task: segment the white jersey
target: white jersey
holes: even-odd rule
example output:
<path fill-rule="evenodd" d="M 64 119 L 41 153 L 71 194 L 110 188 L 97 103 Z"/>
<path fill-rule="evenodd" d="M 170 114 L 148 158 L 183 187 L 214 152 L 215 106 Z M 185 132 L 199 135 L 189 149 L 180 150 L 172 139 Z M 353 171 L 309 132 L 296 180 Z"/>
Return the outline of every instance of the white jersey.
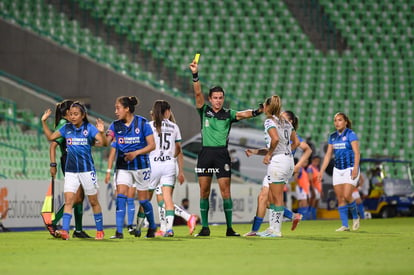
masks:
<path fill-rule="evenodd" d="M 292 154 L 291 149 L 290 138 L 291 134 L 294 129 L 290 122 L 286 120 L 280 120 L 275 115 L 271 118 L 267 118 L 264 123 L 265 135 L 265 141 L 268 149 L 270 145 L 271 140 L 268 132 L 270 128 L 275 128 L 279 137 L 279 142 L 272 155 L 280 155 L 278 154 L 290 155 Z"/>
<path fill-rule="evenodd" d="M 178 125 L 174 123 L 167 119 L 162 120 L 161 133 L 158 133 L 154 125 L 154 121 L 150 121 L 150 125 L 153 131 L 156 146 L 155 150 L 151 151 L 149 155 L 151 164 L 151 166 L 158 164 L 162 164 L 170 162 L 175 162 L 175 143 L 181 141 L 181 134 Z"/>

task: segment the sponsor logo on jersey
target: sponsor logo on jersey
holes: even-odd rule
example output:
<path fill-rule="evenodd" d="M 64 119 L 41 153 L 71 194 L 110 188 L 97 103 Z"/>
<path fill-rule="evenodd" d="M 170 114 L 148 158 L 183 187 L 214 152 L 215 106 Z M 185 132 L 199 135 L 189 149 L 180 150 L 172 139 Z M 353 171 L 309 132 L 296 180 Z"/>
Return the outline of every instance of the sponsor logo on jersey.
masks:
<path fill-rule="evenodd" d="M 73 145 L 71 146 L 78 145 L 88 145 L 88 141 L 87 138 L 68 138 L 66 143 L 68 144 L 66 145 Z"/>
<path fill-rule="evenodd" d="M 335 143 L 334 145 L 333 143 L 333 148 L 336 149 L 346 149 L 346 143 Z"/>
<path fill-rule="evenodd" d="M 118 139 L 118 143 L 121 144 L 135 144 L 140 143 L 140 138 L 138 137 L 119 137 Z"/>

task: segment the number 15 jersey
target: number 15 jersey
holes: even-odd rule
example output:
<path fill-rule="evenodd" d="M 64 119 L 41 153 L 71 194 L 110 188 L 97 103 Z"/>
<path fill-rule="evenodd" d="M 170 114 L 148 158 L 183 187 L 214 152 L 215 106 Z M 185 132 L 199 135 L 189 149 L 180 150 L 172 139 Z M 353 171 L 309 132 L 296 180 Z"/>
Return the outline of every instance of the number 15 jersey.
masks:
<path fill-rule="evenodd" d="M 156 149 L 150 152 L 150 159 L 151 163 L 156 164 L 164 164 L 170 162 L 175 162 L 175 142 L 181 142 L 181 134 L 178 125 L 174 123 L 167 119 L 163 119 L 161 127 L 161 131 L 162 132 L 158 133 L 153 121 L 149 122 L 154 134 L 154 138 L 156 146 Z"/>

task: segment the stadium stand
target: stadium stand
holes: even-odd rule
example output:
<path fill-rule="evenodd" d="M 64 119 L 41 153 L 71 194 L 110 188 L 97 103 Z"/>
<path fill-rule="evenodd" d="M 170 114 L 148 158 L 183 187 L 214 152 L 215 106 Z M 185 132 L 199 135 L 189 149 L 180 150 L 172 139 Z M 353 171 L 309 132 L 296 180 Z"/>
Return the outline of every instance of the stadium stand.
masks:
<path fill-rule="evenodd" d="M 221 0 L 212 5 L 209 1 L 189 1 L 76 0 L 59 2 L 75 2 L 85 14 L 113 29 L 117 35 L 150 50 L 151 57 L 174 69 L 177 75 L 188 78 L 187 66 L 195 52 L 202 52 L 201 66 L 203 82 L 221 84 L 228 93 L 233 108 L 243 109 L 252 107 L 269 95 L 275 93 L 281 95 L 286 109 L 293 109 L 301 118 L 300 133 L 318 144 L 325 142 L 329 132 L 333 130 L 332 117 L 338 110 L 347 113 L 354 122 L 354 127 L 361 140 L 361 151 L 364 156 L 385 155 L 403 159 L 413 160 L 413 97 L 413 31 L 414 23 L 412 13 L 414 5 L 410 0 L 379 1 L 371 0 L 358 1 L 352 0 L 339 1 L 325 0 L 314 1 L 342 36 L 346 40 L 347 48 L 340 53 L 333 49 L 325 51 L 316 48 L 283 1 Z M 143 71 L 143 65 L 126 52 L 121 54 L 116 47 L 108 44 L 105 38 L 95 36 L 93 29 L 81 28 L 82 22 L 69 19 L 70 12 L 60 13 L 47 1 L 0 0 L 2 17 L 23 25 L 66 45 L 101 62 L 112 64 L 114 69 L 122 72 L 155 77 L 156 73 Z M 314 7 L 308 6 L 311 15 Z"/>
<path fill-rule="evenodd" d="M 0 148 L 1 162 L 0 177 L 12 179 L 46 179 L 50 176 L 49 171 L 49 143 L 44 136 L 40 124 L 40 118 L 31 111 L 17 108 L 16 102 L 4 98 L 0 98 L 0 104 L 1 110 L 6 110 L 0 114 Z M 105 175 L 106 164 L 105 159 L 108 148 L 94 148 L 93 153 L 95 164 L 99 176 L 102 180 Z M 60 179 L 64 177 L 59 168 L 57 178 Z M 52 119 L 48 119 L 49 127 L 53 128 L 53 124 Z"/>

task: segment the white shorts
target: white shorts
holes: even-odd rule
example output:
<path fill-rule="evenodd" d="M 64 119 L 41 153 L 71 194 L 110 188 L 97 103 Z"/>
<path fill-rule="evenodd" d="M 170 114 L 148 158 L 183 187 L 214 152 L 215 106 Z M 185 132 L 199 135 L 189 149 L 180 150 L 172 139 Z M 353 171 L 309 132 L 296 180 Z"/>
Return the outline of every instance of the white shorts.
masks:
<path fill-rule="evenodd" d="M 359 172 L 357 178 L 353 180 L 351 178 L 353 168 L 352 167 L 341 170 L 334 167 L 333 172 L 333 185 L 345 184 L 346 183 L 351 184 L 354 186 L 356 186 L 359 180 Z"/>
<path fill-rule="evenodd" d="M 306 200 L 308 199 L 308 195 L 303 188 L 302 188 L 298 185 L 296 185 L 296 199 L 299 200 Z"/>
<path fill-rule="evenodd" d="M 81 184 L 82 186 L 85 194 L 88 196 L 97 194 L 99 187 L 97 180 L 96 172 L 94 171 L 90 171 L 86 172 L 81 172 L 77 173 L 73 172 L 66 172 L 65 175 L 64 180 L 65 178 L 64 191 L 65 193 L 68 192 L 76 193 L 80 186 Z"/>
<path fill-rule="evenodd" d="M 360 195 L 359 191 L 354 191 L 352 194 L 353 199 L 356 199 L 361 198 Z"/>
<path fill-rule="evenodd" d="M 122 185 L 129 185 L 126 183 L 117 183 L 117 174 L 115 171 L 114 176 L 114 180 L 113 185 L 115 192 L 117 189 L 117 184 Z M 137 186 L 136 182 L 135 181 L 132 185 L 133 188 L 136 188 Z"/>
<path fill-rule="evenodd" d="M 321 199 L 321 195 L 319 191 L 318 190 L 318 189 L 311 187 L 309 188 L 313 188 L 314 194 L 315 195 L 314 199 L 316 200 L 320 200 Z"/>
<path fill-rule="evenodd" d="M 147 169 L 131 170 L 117 169 L 116 172 L 115 180 L 114 180 L 116 185 L 120 184 L 124 184 L 129 186 L 130 187 L 136 187 L 138 191 L 139 190 L 141 191 L 145 191 L 149 189 L 150 178 L 151 174 L 151 169 L 149 168 L 145 168 Z"/>
<path fill-rule="evenodd" d="M 269 188 L 269 183 L 268 178 L 269 177 L 265 176 L 262 182 L 262 187 L 264 187 Z"/>
<path fill-rule="evenodd" d="M 283 183 L 287 184 L 293 173 L 294 163 L 294 161 L 291 155 L 278 154 L 273 156 L 270 163 L 267 168 L 267 178 L 268 182 L 273 183 L 279 183 L 283 182 Z"/>
<path fill-rule="evenodd" d="M 164 164 L 160 165 L 160 164 L 154 165 L 152 166 L 150 184 L 149 190 L 154 190 L 159 186 L 170 186 L 174 187 L 176 179 L 176 167 L 175 162 L 170 162 L 172 163 Z"/>

